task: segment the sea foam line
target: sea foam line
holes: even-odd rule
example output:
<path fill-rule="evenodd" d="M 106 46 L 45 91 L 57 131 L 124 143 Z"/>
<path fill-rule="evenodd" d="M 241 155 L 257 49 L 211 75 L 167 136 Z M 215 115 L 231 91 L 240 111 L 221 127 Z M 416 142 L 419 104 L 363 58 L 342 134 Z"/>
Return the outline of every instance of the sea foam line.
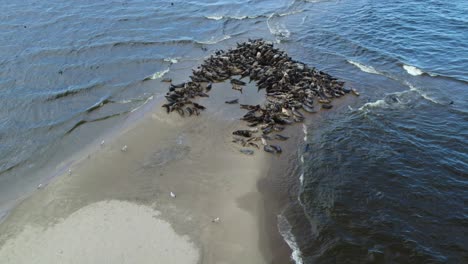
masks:
<path fill-rule="evenodd" d="M 212 20 L 220 20 L 224 18 L 224 16 L 205 16 L 205 18 Z"/>
<path fill-rule="evenodd" d="M 422 97 L 427 100 L 432 102 L 436 104 L 442 104 L 436 100 L 428 95 L 423 91 L 417 88 L 411 84 L 407 81 L 404 81 L 405 85 L 406 85 L 410 87 L 410 91 L 414 91 L 420 95 Z"/>
<path fill-rule="evenodd" d="M 171 64 L 175 64 L 179 62 L 180 57 L 170 58 L 170 57 L 168 58 L 164 58 L 163 61 L 173 63 Z"/>
<path fill-rule="evenodd" d="M 153 80 L 161 78 L 167 73 L 168 73 L 170 69 L 168 68 L 162 71 L 159 71 L 145 78 L 144 80 Z"/>
<path fill-rule="evenodd" d="M 347 62 L 359 68 L 361 71 L 373 74 L 383 75 L 382 73 L 378 71 L 374 68 L 372 66 L 368 66 L 351 60 L 347 60 Z"/>
<path fill-rule="evenodd" d="M 196 41 L 197 43 L 202 44 L 210 45 L 218 43 L 231 38 L 231 36 L 229 35 L 225 35 L 222 37 L 217 39 L 216 40 L 214 36 L 210 38 L 212 39 L 210 39 L 205 41 Z"/>
<path fill-rule="evenodd" d="M 424 72 L 418 68 L 414 66 L 403 64 L 403 66 L 402 66 L 406 71 L 409 74 L 413 76 L 419 76 L 423 74 Z"/>
<path fill-rule="evenodd" d="M 252 19 L 256 18 L 265 17 L 261 15 L 255 16 L 230 16 L 216 15 L 212 15 L 210 16 L 206 16 L 204 17 L 211 20 L 215 20 L 230 19 L 237 20 Z"/>
<path fill-rule="evenodd" d="M 290 37 L 290 32 L 285 26 L 285 25 L 278 22 L 273 24 L 273 27 L 270 23 L 270 21 L 274 16 L 280 17 L 280 14 L 274 13 L 272 13 L 268 18 L 266 21 L 267 25 L 268 28 L 271 34 L 280 38 L 281 39 L 286 39 Z"/>
<path fill-rule="evenodd" d="M 292 252 L 291 257 L 294 261 L 297 264 L 303 264 L 302 258 L 302 254 L 295 238 L 293 234 L 292 233 L 292 227 L 284 216 L 280 214 L 280 215 L 277 216 L 278 220 L 278 229 L 283 238 L 290 248 L 291 248 Z"/>
<path fill-rule="evenodd" d="M 148 103 L 149 101 L 154 100 L 152 99 L 155 97 L 151 96 L 147 98 L 144 103 L 134 108 L 129 112 L 132 113 L 136 111 L 144 105 Z"/>

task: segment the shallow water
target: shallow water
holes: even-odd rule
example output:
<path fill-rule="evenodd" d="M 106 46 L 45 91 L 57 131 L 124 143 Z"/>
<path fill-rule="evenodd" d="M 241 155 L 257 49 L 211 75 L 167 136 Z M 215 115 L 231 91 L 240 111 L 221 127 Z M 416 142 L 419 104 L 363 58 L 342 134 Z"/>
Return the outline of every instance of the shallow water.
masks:
<path fill-rule="evenodd" d="M 467 239 L 459 234 L 467 233 L 467 186 L 468 154 L 465 146 L 468 141 L 468 36 L 466 32 L 468 5 L 463 1 L 400 1 L 389 3 L 385 1 L 179 1 L 171 5 L 171 1 L 103 1 L 99 2 L 25 1 L 18 3 L 0 0 L 2 8 L 0 15 L 0 161 L 0 208 L 5 207 L 27 190 L 31 190 L 47 176 L 34 173 L 45 166 L 52 166 L 84 144 L 91 142 L 148 100 L 159 97 L 165 89 L 158 79 L 177 69 L 193 67 L 214 50 L 226 48 L 246 39 L 262 37 L 274 41 L 294 58 L 337 76 L 361 92 L 361 97 L 351 100 L 350 107 L 328 112 L 321 122 L 309 124 L 307 141 L 300 147 L 299 155 L 304 155 L 303 178 L 298 202 L 292 202 L 281 219 L 294 238 L 296 262 L 410 262 L 414 263 L 439 262 L 459 263 L 468 258 Z M 297 184 L 299 175 L 289 175 L 291 185 Z"/>

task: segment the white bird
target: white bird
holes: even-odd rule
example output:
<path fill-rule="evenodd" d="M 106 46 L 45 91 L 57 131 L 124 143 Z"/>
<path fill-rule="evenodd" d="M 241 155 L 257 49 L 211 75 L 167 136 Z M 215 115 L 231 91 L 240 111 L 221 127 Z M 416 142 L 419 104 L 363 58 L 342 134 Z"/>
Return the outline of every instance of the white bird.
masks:
<path fill-rule="evenodd" d="M 172 192 L 170 192 L 170 196 L 173 198 L 176 198 L 176 194 Z"/>
<path fill-rule="evenodd" d="M 220 220 L 220 218 L 218 217 L 213 219 L 212 220 L 213 223 L 218 223 Z"/>
<path fill-rule="evenodd" d="M 121 150 L 121 151 L 126 152 L 128 148 L 127 145 L 124 145 Z"/>
<path fill-rule="evenodd" d="M 38 189 L 42 189 L 43 188 L 43 184 L 42 183 L 38 185 L 37 188 Z"/>
<path fill-rule="evenodd" d="M 72 174 L 72 170 L 70 168 L 68 171 L 68 175 L 71 175 Z"/>
<path fill-rule="evenodd" d="M 103 139 L 100 144 L 102 147 L 105 143 L 105 141 Z"/>

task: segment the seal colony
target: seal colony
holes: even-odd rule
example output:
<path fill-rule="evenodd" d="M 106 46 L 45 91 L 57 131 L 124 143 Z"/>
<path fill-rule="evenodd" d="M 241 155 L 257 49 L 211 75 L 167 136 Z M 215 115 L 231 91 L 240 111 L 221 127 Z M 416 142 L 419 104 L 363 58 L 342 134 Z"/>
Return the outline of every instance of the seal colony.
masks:
<path fill-rule="evenodd" d="M 261 105 L 239 105 L 248 112 L 240 119 L 247 122 L 251 129 L 239 130 L 233 132 L 234 137 L 233 142 L 238 143 L 245 147 L 260 148 L 258 141 L 262 142 L 264 151 L 271 153 L 282 153 L 281 147 L 267 142 L 273 140 L 285 141 L 289 138 L 280 134 L 270 135 L 283 130 L 286 125 L 302 122 L 305 118 L 301 110 L 308 113 L 316 113 L 314 106 L 319 103 L 322 109 L 329 109 L 333 107 L 331 103 L 332 99 L 340 97 L 351 92 L 358 96 L 358 91 L 345 88 L 344 83 L 328 74 L 309 67 L 303 63 L 293 60 L 285 52 L 275 48 L 272 43 L 261 39 L 253 40 L 237 44 L 236 48 L 225 51 L 221 50 L 210 56 L 198 67 L 192 71 L 191 81 L 179 84 L 171 84 L 166 96 L 168 103 L 162 105 L 169 113 L 176 111 L 182 116 L 198 115 L 205 107 L 191 100 L 197 97 L 208 97 L 208 93 L 212 87 L 212 83 L 225 81 L 229 78 L 233 89 L 242 93 L 243 89 L 246 84 L 242 79 L 249 77 L 250 81 L 255 81 L 259 90 L 266 89 L 266 101 Z M 253 150 L 241 149 L 240 152 L 249 155 L 253 154 Z M 237 99 L 224 102 L 228 104 L 236 104 L 240 101 Z"/>

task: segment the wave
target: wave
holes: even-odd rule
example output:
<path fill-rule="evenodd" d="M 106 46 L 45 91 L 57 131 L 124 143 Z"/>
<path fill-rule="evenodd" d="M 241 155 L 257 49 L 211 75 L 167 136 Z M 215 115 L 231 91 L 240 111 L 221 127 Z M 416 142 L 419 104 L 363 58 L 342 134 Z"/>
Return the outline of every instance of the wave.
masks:
<path fill-rule="evenodd" d="M 297 264 L 303 264 L 302 258 L 302 254 L 294 236 L 292 233 L 292 227 L 285 217 L 282 214 L 278 215 L 278 229 L 284 240 L 292 250 L 291 259 Z"/>
<path fill-rule="evenodd" d="M 69 134 L 75 130 L 79 127 L 85 124 L 90 123 L 101 121 L 115 117 L 120 116 L 124 114 L 129 113 L 129 111 L 122 111 L 124 112 L 116 113 L 108 115 L 98 118 L 90 120 L 83 119 L 75 123 L 70 129 L 65 132 L 65 135 Z"/>
<path fill-rule="evenodd" d="M 304 10 L 293 10 L 285 13 L 281 13 L 277 15 L 280 17 L 282 17 L 296 14 L 304 12 Z"/>
<path fill-rule="evenodd" d="M 279 40 L 289 39 L 291 33 L 290 32 L 286 27 L 284 24 L 277 22 L 273 24 L 270 23 L 270 20 L 275 17 L 280 17 L 280 14 L 274 13 L 272 13 L 268 18 L 266 22 L 269 30 L 272 35 L 275 36 L 279 37 Z"/>
<path fill-rule="evenodd" d="M 154 97 L 153 96 L 149 96 L 142 104 L 134 108 L 129 112 L 132 113 L 136 111 L 140 108 L 145 105 L 150 101 L 154 99 Z"/>
<path fill-rule="evenodd" d="M 378 71 L 374 68 L 372 66 L 368 66 L 351 60 L 347 60 L 347 62 L 359 68 L 361 71 L 373 74 L 381 75 L 385 75 L 384 74 Z"/>
<path fill-rule="evenodd" d="M 166 73 L 168 73 L 170 69 L 168 68 L 162 71 L 159 71 L 143 79 L 143 81 L 152 80 L 158 79 L 163 77 Z"/>
<path fill-rule="evenodd" d="M 172 64 L 178 63 L 180 59 L 180 57 L 170 58 L 171 57 L 167 58 L 164 58 L 163 61 L 168 62 L 170 62 Z"/>
<path fill-rule="evenodd" d="M 406 71 L 409 74 L 413 76 L 419 76 L 423 74 L 424 74 L 424 72 L 418 68 L 414 66 L 403 64 L 403 66 L 402 66 Z"/>
<path fill-rule="evenodd" d="M 215 38 L 214 36 L 209 39 L 210 40 L 200 41 L 195 41 L 196 43 L 209 45 L 216 44 L 223 41 L 231 38 L 231 36 L 229 35 L 225 35 L 220 38 Z"/>
<path fill-rule="evenodd" d="M 164 45 L 185 44 L 191 44 L 195 42 L 191 39 L 184 38 L 180 39 L 169 40 L 155 41 L 121 41 L 113 43 L 104 43 L 96 45 L 90 46 L 94 48 L 99 47 L 105 47 L 110 46 L 114 47 L 123 46 L 141 46 L 160 45 Z"/>
<path fill-rule="evenodd" d="M 261 15 L 247 16 L 238 16 L 220 15 L 214 15 L 210 16 L 205 16 L 206 19 L 213 20 L 221 20 L 226 19 L 239 20 L 252 19 L 266 17 L 265 15 Z"/>
<path fill-rule="evenodd" d="M 431 97 L 426 93 L 420 89 L 417 88 L 411 84 L 407 81 L 404 81 L 404 84 L 408 86 L 410 89 L 410 91 L 413 91 L 419 94 L 420 96 L 429 101 L 436 104 L 443 104 L 441 103 L 435 99 Z"/>
<path fill-rule="evenodd" d="M 108 95 L 107 97 L 105 97 L 100 100 L 96 103 L 87 109 L 86 112 L 88 112 L 88 113 L 98 109 L 104 106 L 104 105 L 113 102 L 109 99 Z"/>
<path fill-rule="evenodd" d="M 75 86 L 70 86 L 65 89 L 54 93 L 45 100 L 49 101 L 76 94 L 81 92 L 90 90 L 103 86 L 103 83 L 99 82 L 94 82 L 89 85 L 81 86 L 73 85 Z"/>
<path fill-rule="evenodd" d="M 212 20 L 220 20 L 224 18 L 224 16 L 205 16 L 205 18 Z"/>
<path fill-rule="evenodd" d="M 409 74 L 413 76 L 418 76 L 427 74 L 428 75 L 432 77 L 439 77 L 437 76 L 446 77 L 452 79 L 452 78 L 456 80 L 463 81 L 454 77 L 446 76 L 441 76 L 441 75 L 429 72 L 426 72 L 414 66 L 410 65 L 403 64 L 402 66 L 405 71 Z"/>
<path fill-rule="evenodd" d="M 420 89 L 419 89 L 408 82 L 404 81 L 403 83 L 411 89 L 405 91 L 388 94 L 382 99 L 380 99 L 374 102 L 370 102 L 365 104 L 358 109 L 360 111 L 368 110 L 373 108 L 386 109 L 400 109 L 405 107 L 414 105 L 418 97 L 422 98 L 433 103 L 442 105 L 444 104 L 431 97 L 426 93 Z"/>

